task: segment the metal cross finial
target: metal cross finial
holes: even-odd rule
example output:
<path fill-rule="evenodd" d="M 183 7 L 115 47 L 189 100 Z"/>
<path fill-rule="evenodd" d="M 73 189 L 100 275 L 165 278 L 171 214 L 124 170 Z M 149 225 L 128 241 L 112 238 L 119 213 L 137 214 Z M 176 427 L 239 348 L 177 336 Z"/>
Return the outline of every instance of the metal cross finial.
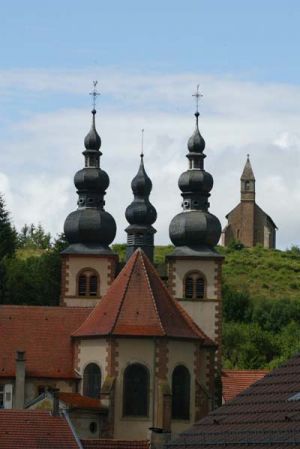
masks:
<path fill-rule="evenodd" d="M 199 113 L 199 98 L 204 96 L 203 95 L 203 93 L 202 95 L 199 91 L 199 84 L 197 85 L 197 89 L 195 93 L 191 96 L 195 97 L 196 101 L 196 112 Z"/>
<path fill-rule="evenodd" d="M 141 132 L 141 155 L 140 155 L 142 159 L 144 156 L 144 129 L 142 129 Z"/>
<path fill-rule="evenodd" d="M 97 81 L 93 81 L 93 91 L 88 94 L 91 95 L 93 97 L 92 100 L 93 109 L 95 110 L 96 108 L 96 102 L 97 96 L 101 95 L 100 94 L 97 90 L 97 87 L 98 81 L 96 80 Z"/>

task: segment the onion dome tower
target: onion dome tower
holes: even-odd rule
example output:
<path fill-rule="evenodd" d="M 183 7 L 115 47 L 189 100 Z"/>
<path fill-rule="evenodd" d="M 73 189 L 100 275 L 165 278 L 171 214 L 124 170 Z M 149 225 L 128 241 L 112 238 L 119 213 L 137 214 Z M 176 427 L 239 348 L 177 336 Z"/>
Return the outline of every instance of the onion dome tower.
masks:
<path fill-rule="evenodd" d="M 104 208 L 105 203 L 104 199 L 109 183 L 109 178 L 106 172 L 100 168 L 101 146 L 101 139 L 96 129 L 95 118 L 96 113 L 95 104 L 96 96 L 99 95 L 96 89 L 97 82 L 94 82 L 93 99 L 92 120 L 91 128 L 84 140 L 85 149 L 83 153 L 85 162 L 84 167 L 75 174 L 74 181 L 78 196 L 78 208 L 67 216 L 64 226 L 64 232 L 69 245 L 62 253 L 62 281 L 61 304 L 69 306 L 93 306 L 105 294 L 115 275 L 118 258 L 109 247 L 116 235 L 116 224 L 114 219 Z"/>
<path fill-rule="evenodd" d="M 197 102 L 195 131 L 188 141 L 188 152 L 187 156 L 189 163 L 189 169 L 180 175 L 178 183 L 183 199 L 182 205 L 183 211 L 172 219 L 169 229 L 170 237 L 175 247 L 174 252 L 167 256 L 168 270 L 168 283 L 169 289 L 173 296 L 179 300 L 186 311 L 206 334 L 219 346 L 221 345 L 221 277 L 223 257 L 214 248 L 218 242 L 221 234 L 221 225 L 217 217 L 209 212 L 209 199 L 213 184 L 213 178 L 204 168 L 204 160 L 206 156 L 204 152 L 205 142 L 199 130 L 199 121 L 198 102 L 200 95 L 198 86 L 195 96 Z M 219 368 L 221 367 L 221 355 L 219 350 L 215 360 Z"/>
<path fill-rule="evenodd" d="M 157 215 L 156 210 L 149 200 L 149 196 L 152 189 L 152 183 L 145 170 L 143 161 L 144 155 L 142 149 L 140 165 L 137 174 L 132 180 L 131 187 L 134 195 L 134 199 L 130 205 L 126 208 L 125 216 L 130 225 L 126 228 L 127 236 L 126 258 L 128 260 L 137 248 L 142 248 L 145 253 L 151 261 L 153 261 L 154 243 L 154 235 L 156 232 L 152 225 L 156 221 Z"/>
<path fill-rule="evenodd" d="M 104 197 L 109 184 L 109 178 L 106 172 L 100 168 L 100 157 L 102 154 L 100 150 L 101 140 L 96 130 L 95 121 L 96 110 L 92 109 L 92 125 L 90 130 L 84 140 L 85 150 L 83 153 L 85 161 L 85 167 L 80 170 L 75 174 L 74 181 L 77 191 L 78 197 L 78 206 L 77 210 L 70 213 L 65 221 L 64 228 L 64 232 L 70 245 L 65 251 L 67 253 L 103 253 L 111 251 L 108 245 L 114 240 L 116 233 L 116 226 L 114 218 L 107 212 L 104 209 L 105 202 Z"/>
<path fill-rule="evenodd" d="M 196 120 L 196 126 L 193 134 L 188 141 L 188 152 L 187 157 L 189 161 L 189 169 L 181 174 L 178 183 L 183 199 L 182 205 L 183 211 L 174 217 L 170 224 L 169 230 L 170 238 L 175 246 L 175 253 L 190 255 L 201 253 L 206 254 L 215 253 L 214 246 L 218 243 L 221 233 L 221 225 L 218 219 L 208 211 L 209 205 L 208 199 L 213 186 L 213 179 L 211 175 L 204 170 L 204 160 L 206 156 L 203 152 L 205 148 L 205 142 L 199 131 L 198 123 L 199 115 L 198 108 L 195 114 Z"/>

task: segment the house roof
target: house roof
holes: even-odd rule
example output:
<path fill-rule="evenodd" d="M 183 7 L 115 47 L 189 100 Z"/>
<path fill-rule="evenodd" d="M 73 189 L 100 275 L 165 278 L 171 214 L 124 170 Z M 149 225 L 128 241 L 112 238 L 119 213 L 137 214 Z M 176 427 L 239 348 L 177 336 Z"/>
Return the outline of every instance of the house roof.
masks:
<path fill-rule="evenodd" d="M 91 308 L 50 307 L 28 306 L 0 306 L 0 377 L 14 377 L 15 373 L 15 361 L 16 351 L 26 351 L 26 376 L 57 378 L 72 378 L 76 377 L 73 368 L 73 348 L 70 336 L 80 325 L 90 313 Z"/>
<path fill-rule="evenodd" d="M 149 449 L 150 445 L 149 446 L 149 441 L 145 440 L 132 440 L 104 439 L 100 439 L 94 440 L 88 439 L 90 440 L 81 440 L 84 449 Z"/>
<path fill-rule="evenodd" d="M 78 337 L 102 336 L 107 335 L 130 336 L 165 336 L 173 338 L 200 339 L 207 344 L 215 345 L 201 330 L 171 296 L 151 263 L 142 250 L 138 249 L 131 257 L 110 288 L 107 293 L 97 305 L 85 321 L 73 335 Z"/>
<path fill-rule="evenodd" d="M 227 402 L 235 397 L 255 382 L 265 376 L 269 372 L 266 370 L 222 370 L 222 390 L 224 401 Z"/>
<path fill-rule="evenodd" d="M 80 447 L 74 436 L 71 428 L 66 420 L 63 416 L 52 416 L 50 412 L 46 411 L 26 410 L 0 410 L 0 449 L 73 449 L 77 449 Z"/>
<path fill-rule="evenodd" d="M 300 354 L 297 354 L 282 366 L 272 371 L 238 395 L 237 397 L 208 415 L 167 445 L 169 449 L 174 448 L 178 449 L 183 446 L 187 449 L 192 446 L 196 449 L 219 449 L 223 447 L 229 449 L 242 449 L 250 446 L 256 448 L 286 449 L 300 447 Z"/>
<path fill-rule="evenodd" d="M 92 398 L 85 396 L 80 395 L 82 394 L 77 393 L 59 392 L 59 400 L 72 407 L 72 408 L 85 409 L 93 410 L 98 411 L 104 408 L 99 399 Z"/>

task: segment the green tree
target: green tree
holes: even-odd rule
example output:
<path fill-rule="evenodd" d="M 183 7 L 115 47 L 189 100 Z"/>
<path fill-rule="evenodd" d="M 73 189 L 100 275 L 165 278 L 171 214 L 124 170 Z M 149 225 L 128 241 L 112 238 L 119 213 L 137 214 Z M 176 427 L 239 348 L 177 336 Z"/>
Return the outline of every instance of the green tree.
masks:
<path fill-rule="evenodd" d="M 29 225 L 25 224 L 18 235 L 18 247 L 21 248 L 49 249 L 51 246 L 51 237 L 50 233 L 45 232 L 41 224 L 38 224 L 38 226 L 31 224 Z"/>
<path fill-rule="evenodd" d="M 4 258 L 13 256 L 15 254 L 16 246 L 16 232 L 12 225 L 10 220 L 9 213 L 6 209 L 5 202 L 2 195 L 0 195 L 0 263 Z"/>
<path fill-rule="evenodd" d="M 2 196 L 0 194 L 0 303 L 4 302 L 6 294 L 7 294 L 6 289 L 7 270 L 6 269 L 6 260 L 13 257 L 15 253 L 16 247 L 16 232 L 12 225 L 10 221 L 9 213 L 6 209 L 5 202 Z"/>

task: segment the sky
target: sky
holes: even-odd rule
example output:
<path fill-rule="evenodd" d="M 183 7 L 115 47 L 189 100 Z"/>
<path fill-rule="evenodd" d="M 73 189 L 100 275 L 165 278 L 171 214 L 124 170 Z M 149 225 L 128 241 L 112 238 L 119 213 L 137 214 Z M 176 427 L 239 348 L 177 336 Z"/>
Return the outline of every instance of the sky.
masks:
<path fill-rule="evenodd" d="M 144 143 L 146 169 L 154 184 L 150 199 L 158 211 L 156 244 L 169 244 L 168 227 L 172 217 L 180 211 L 181 199 L 177 183 L 178 177 L 187 167 L 187 141 L 194 129 L 195 102 L 192 96 L 198 83 L 203 96 L 200 102 L 200 130 L 206 141 L 205 169 L 214 176 L 214 187 L 210 198 L 211 210 L 225 226 L 225 216 L 239 201 L 240 177 L 248 152 L 256 178 L 257 203 L 271 216 L 279 228 L 277 242 L 280 249 L 300 244 L 300 72 L 299 53 L 300 31 L 300 2 L 296 0 L 200 0 L 104 1 L 54 0 L 50 2 L 11 0 L 0 0 L 0 191 L 4 196 L 14 224 L 19 229 L 26 223 L 40 223 L 54 236 L 62 231 L 65 218 L 76 206 L 76 194 L 72 176 L 83 166 L 83 140 L 90 127 L 91 91 L 93 80 L 98 80 L 100 95 L 97 102 L 97 128 L 102 140 L 101 167 L 109 174 L 110 182 L 106 197 L 106 208 L 115 218 L 118 230 L 115 242 L 126 242 L 124 211 L 132 200 L 130 183 L 138 169 L 141 144 L 141 129 L 145 128 Z"/>

